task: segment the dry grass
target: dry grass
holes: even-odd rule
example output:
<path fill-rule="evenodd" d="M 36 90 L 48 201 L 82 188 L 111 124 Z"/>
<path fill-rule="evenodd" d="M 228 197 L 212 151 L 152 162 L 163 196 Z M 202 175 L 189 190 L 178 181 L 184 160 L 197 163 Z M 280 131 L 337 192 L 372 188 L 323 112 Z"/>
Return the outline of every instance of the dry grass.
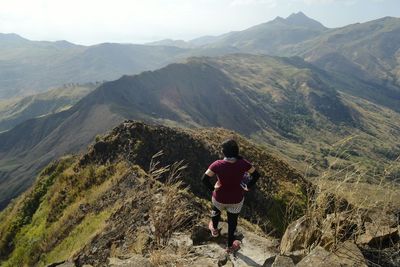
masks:
<path fill-rule="evenodd" d="M 326 172 L 323 173 L 318 179 L 314 181 L 315 188 L 308 193 L 308 200 L 305 212 L 305 216 L 308 226 L 307 244 L 309 251 L 319 244 L 334 253 L 340 250 L 342 254 L 350 253 L 348 256 L 356 261 L 367 261 L 369 266 L 381 266 L 361 256 L 350 255 L 353 252 L 350 250 L 346 251 L 345 241 L 350 240 L 357 241 L 360 237 L 366 233 L 365 225 L 369 223 L 369 229 L 378 229 L 374 232 L 367 232 L 374 237 L 378 237 L 381 230 L 390 228 L 393 211 L 398 210 L 400 206 L 400 187 L 397 181 L 389 180 L 392 171 L 398 169 L 399 163 L 399 157 L 383 171 L 384 175 L 375 175 L 372 183 L 364 183 L 366 173 L 356 164 L 339 169 L 331 167 L 337 162 L 333 162 Z M 343 151 L 343 147 L 348 140 L 344 140 L 339 146 L 338 151 Z M 390 246 L 395 247 L 395 243 L 392 243 Z M 379 253 L 384 251 L 378 248 Z M 385 255 L 390 258 L 394 255 Z M 337 157 L 340 159 L 339 152 Z"/>
<path fill-rule="evenodd" d="M 162 248 L 151 251 L 149 259 L 151 263 L 155 266 L 181 267 L 185 266 L 189 266 L 193 265 L 193 263 L 191 259 L 192 255 L 190 255 L 190 250 L 186 247 L 172 248 L 164 248 L 166 247 Z"/>
<path fill-rule="evenodd" d="M 181 175 L 181 171 L 186 168 L 181 161 L 165 167 L 159 167 L 159 161 L 156 159 L 161 156 L 163 152 L 159 152 L 152 157 L 149 173 L 152 179 L 161 180 L 165 183 L 156 191 L 155 200 L 150 210 L 150 217 L 153 224 L 153 234 L 154 234 L 157 247 L 162 247 L 166 245 L 174 232 L 181 228 L 189 225 L 192 217 L 193 217 L 193 212 L 190 206 L 190 202 L 185 195 L 187 195 L 187 188 L 182 188 Z"/>

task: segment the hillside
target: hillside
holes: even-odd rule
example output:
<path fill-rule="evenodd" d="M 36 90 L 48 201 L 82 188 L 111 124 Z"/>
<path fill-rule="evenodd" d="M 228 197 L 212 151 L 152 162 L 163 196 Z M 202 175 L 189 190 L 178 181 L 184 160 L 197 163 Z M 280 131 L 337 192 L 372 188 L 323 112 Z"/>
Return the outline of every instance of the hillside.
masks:
<path fill-rule="evenodd" d="M 56 88 L 46 92 L 29 96 L 4 100 L 0 100 L 0 132 L 10 129 L 20 123 L 29 119 L 59 112 L 68 109 L 101 84 L 87 83 L 85 84 L 68 84 L 60 88 Z"/>
<path fill-rule="evenodd" d="M 243 215 L 249 222 L 242 221 L 241 225 L 252 227 L 250 232 L 256 231 L 257 227 L 253 226 L 250 222 L 257 222 L 260 236 L 268 232 L 281 236 L 288 222 L 301 214 L 305 203 L 304 191 L 307 185 L 302 177 L 285 163 L 268 154 L 265 148 L 254 144 L 233 132 L 220 129 L 185 130 L 158 126 L 152 126 L 137 122 L 127 121 L 113 129 L 108 135 L 98 139 L 89 149 L 87 153 L 81 156 L 67 156 L 52 163 L 43 170 L 32 187 L 4 211 L 0 215 L 0 261 L 2 266 L 43 266 L 73 258 L 78 265 L 89 264 L 104 266 L 108 258 L 136 253 L 150 256 L 169 242 L 174 232 L 187 233 L 193 226 L 205 224 L 208 220 L 209 196 L 201 182 L 200 177 L 209 164 L 219 157 L 219 145 L 222 140 L 233 136 L 239 141 L 243 155 L 254 163 L 263 175 L 256 189 L 247 195 Z M 178 175 L 179 165 L 172 165 L 169 174 L 162 167 L 182 160 L 188 166 Z M 151 156 L 161 150 L 164 154 L 155 158 Z M 168 260 L 174 259 L 173 252 L 169 252 Z M 182 256 L 177 260 L 190 259 Z M 175 186 L 178 181 L 184 184 Z M 245 238 L 252 238 L 250 233 Z M 188 185 L 187 191 L 182 189 Z"/>
<path fill-rule="evenodd" d="M 135 119 L 158 124 L 192 127 L 222 127 L 234 130 L 266 145 L 279 156 L 285 158 L 301 170 L 309 169 L 309 175 L 314 176 L 333 165 L 338 169 L 360 164 L 366 175 L 364 179 L 369 180 L 385 171 L 385 166 L 392 165 L 400 149 L 391 145 L 399 142 L 399 126 L 392 122 L 400 120 L 398 113 L 351 95 L 342 93 L 342 89 L 357 85 L 357 81 L 341 80 L 297 58 L 283 58 L 239 54 L 216 58 L 194 58 L 185 63 L 173 64 L 156 71 L 150 71 L 134 76 L 125 76 L 116 81 L 105 83 L 68 110 L 49 116 L 28 121 L 0 135 L 1 179 L 0 189 L 2 206 L 22 192 L 32 183 L 34 175 L 51 160 L 64 154 L 79 151 L 97 135 L 115 126 L 124 119 Z M 396 166 L 390 179 L 397 179 L 399 171 Z M 352 140 L 345 146 L 336 146 L 344 140 Z"/>

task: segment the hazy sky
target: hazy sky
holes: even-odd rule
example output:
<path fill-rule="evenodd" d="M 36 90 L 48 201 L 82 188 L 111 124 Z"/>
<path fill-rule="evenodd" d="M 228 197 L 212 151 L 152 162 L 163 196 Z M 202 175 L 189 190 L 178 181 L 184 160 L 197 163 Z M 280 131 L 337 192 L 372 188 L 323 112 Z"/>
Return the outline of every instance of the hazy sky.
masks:
<path fill-rule="evenodd" d="M 277 16 L 286 17 L 292 13 L 302 11 L 308 16 L 319 21 L 328 27 L 337 27 L 357 22 L 362 22 L 386 16 L 400 17 L 400 0 L 141 0 L 114 0 L 110 1 L 102 0 L 0 0 L 0 33 L 7 33 L 13 32 L 33 40 L 60 40 L 64 39 L 75 43 L 86 44 L 93 44 L 103 42 L 119 42 L 140 43 L 168 38 L 189 40 L 203 35 L 216 35 L 235 30 L 242 30 L 251 26 L 271 20 Z"/>

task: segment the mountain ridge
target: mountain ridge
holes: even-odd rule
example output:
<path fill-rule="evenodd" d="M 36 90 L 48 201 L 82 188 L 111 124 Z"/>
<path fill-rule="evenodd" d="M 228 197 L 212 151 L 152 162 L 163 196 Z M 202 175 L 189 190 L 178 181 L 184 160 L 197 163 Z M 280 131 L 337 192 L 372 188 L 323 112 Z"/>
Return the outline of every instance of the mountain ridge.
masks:
<path fill-rule="evenodd" d="M 76 152 L 92 141 L 95 136 L 106 131 L 124 119 L 137 119 L 150 123 L 193 128 L 198 127 L 223 127 L 237 131 L 260 142 L 267 144 L 275 152 L 296 164 L 303 162 L 299 169 L 304 167 L 304 147 L 308 147 L 310 153 L 320 146 L 312 141 L 312 137 L 324 144 L 334 143 L 354 132 L 360 132 L 362 138 L 354 149 L 362 149 L 364 155 L 377 159 L 374 146 L 397 140 L 395 134 L 398 130 L 382 117 L 383 127 L 392 129 L 366 147 L 364 143 L 371 139 L 376 130 L 365 124 L 365 110 L 338 91 L 343 84 L 350 84 L 345 80 L 338 84 L 337 79 L 299 58 L 288 59 L 276 57 L 237 54 L 218 58 L 192 58 L 186 63 L 176 63 L 159 70 L 145 72 L 139 75 L 125 76 L 115 81 L 105 83 L 66 111 L 24 123 L 9 131 L 0 135 L 0 147 L 3 182 L 0 189 L 9 188 L 10 183 L 19 185 L 15 189 L 18 194 L 30 183 L 33 174 L 52 159 L 66 153 Z M 382 161 L 376 160 L 369 168 L 374 168 Z M 327 162 L 326 156 L 314 156 L 320 160 Z M 390 114 L 381 109 L 390 118 L 395 118 L 396 114 Z M 322 163 L 314 164 L 317 169 L 324 168 Z M 368 115 L 368 121 L 377 115 Z M 10 201 L 6 196 L 2 203 Z M 352 164 L 348 160 L 342 164 Z"/>

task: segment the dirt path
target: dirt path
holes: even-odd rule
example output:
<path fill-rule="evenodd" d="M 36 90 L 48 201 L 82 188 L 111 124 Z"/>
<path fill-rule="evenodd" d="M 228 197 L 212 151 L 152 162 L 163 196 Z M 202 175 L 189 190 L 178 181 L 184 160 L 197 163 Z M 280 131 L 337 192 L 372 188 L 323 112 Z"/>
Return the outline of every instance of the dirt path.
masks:
<path fill-rule="evenodd" d="M 242 245 L 240 250 L 234 255 L 230 254 L 225 265 L 238 267 L 241 266 L 262 266 L 267 258 L 277 254 L 278 252 L 276 248 L 278 244 L 278 240 L 258 235 L 246 230 L 239 226 L 237 230 L 238 234 L 242 240 Z M 222 227 L 221 236 L 215 239 L 211 239 L 204 244 L 195 246 L 192 247 L 197 257 L 194 261 L 194 266 L 201 263 L 205 266 L 217 266 L 218 262 L 224 259 L 226 254 L 225 252 L 227 236 L 227 223 L 221 223 L 219 227 Z"/>

